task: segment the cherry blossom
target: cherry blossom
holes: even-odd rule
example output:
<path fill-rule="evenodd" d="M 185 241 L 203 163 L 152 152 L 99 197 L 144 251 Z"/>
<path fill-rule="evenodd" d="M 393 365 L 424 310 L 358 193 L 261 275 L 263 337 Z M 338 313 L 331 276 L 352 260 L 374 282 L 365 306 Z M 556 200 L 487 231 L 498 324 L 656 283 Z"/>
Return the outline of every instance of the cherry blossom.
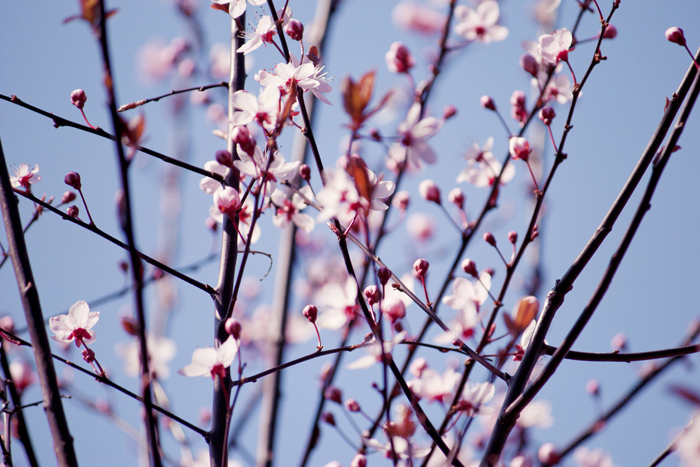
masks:
<path fill-rule="evenodd" d="M 676 450 L 681 459 L 681 465 L 685 467 L 697 467 L 700 463 L 700 411 L 696 411 L 690 423 L 684 431 L 679 437 L 676 443 Z"/>
<path fill-rule="evenodd" d="M 221 187 L 214 192 L 213 199 L 215 208 L 219 213 L 233 216 L 241 206 L 239 194 L 237 190 L 232 187 L 228 186 L 226 187 Z"/>
<path fill-rule="evenodd" d="M 213 195 L 215 191 L 221 187 L 221 183 L 209 177 L 203 177 L 199 184 L 201 190 L 208 194 Z M 214 173 L 223 177 L 226 173 L 227 168 L 216 161 L 209 161 L 204 164 L 204 169 L 210 172 Z"/>
<path fill-rule="evenodd" d="M 264 86 L 278 86 L 284 93 L 289 92 L 292 81 L 294 81 L 298 87 L 304 90 L 309 90 L 320 100 L 330 105 L 331 104 L 323 94 L 332 90 L 323 71 L 323 67 L 308 61 L 299 64 L 297 59 L 293 59 L 291 63 L 280 63 L 276 65 L 274 74 L 267 73 L 256 75 L 256 81 L 259 75 L 259 82 Z"/>
<path fill-rule="evenodd" d="M 563 28 L 558 31 L 555 31 L 551 34 L 546 34 L 539 37 L 539 50 L 543 63 L 553 66 L 557 65 L 561 61 L 568 62 L 568 52 L 572 45 L 573 39 L 572 33 L 566 28 Z"/>
<path fill-rule="evenodd" d="M 300 163 L 299 161 L 291 162 L 285 162 L 284 156 L 280 152 L 275 152 L 272 156 L 272 161 L 269 160 L 269 151 L 263 152 L 257 145 L 254 149 L 253 157 L 249 157 L 246 153 L 240 153 L 241 160 L 234 161 L 234 165 L 241 173 L 265 182 L 264 193 L 268 195 L 275 191 L 276 182 L 289 181 L 297 174 Z"/>
<path fill-rule="evenodd" d="M 574 459 L 576 462 L 577 467 L 615 467 L 615 466 L 610 455 L 601 448 L 590 450 L 585 447 L 579 447 L 574 452 Z"/>
<path fill-rule="evenodd" d="M 202 376 L 206 377 L 210 375 L 213 380 L 217 376 L 224 378 L 226 374 L 225 369 L 229 367 L 233 362 L 238 352 L 239 346 L 238 342 L 230 335 L 227 340 L 216 348 L 204 348 L 196 349 L 192 355 L 192 363 L 177 371 L 180 375 L 191 377 Z"/>
<path fill-rule="evenodd" d="M 91 330 L 99 319 L 99 312 L 91 312 L 89 306 L 86 302 L 81 300 L 71 306 L 68 313 L 64 315 L 54 316 L 49 319 L 49 326 L 51 330 L 55 335 L 51 337 L 59 342 L 66 343 L 74 341 L 77 347 L 95 341 L 95 332 Z"/>
<path fill-rule="evenodd" d="M 557 74 L 550 79 L 544 91 L 543 98 L 545 102 L 549 102 L 555 100 L 560 104 L 565 104 L 573 99 L 573 88 L 567 75 L 563 74 Z M 544 82 L 544 74 L 539 74 L 542 78 L 537 81 L 539 90 L 541 86 Z M 533 79 L 533 85 L 536 80 Z"/>
<path fill-rule="evenodd" d="M 421 371 L 420 377 L 407 381 L 408 385 L 416 396 L 421 399 L 425 399 L 429 402 L 433 402 L 437 401 L 441 403 L 450 402 L 456 387 L 460 381 L 461 375 L 451 368 L 448 368 L 445 372 L 441 374 L 431 368 L 426 368 Z"/>
<path fill-rule="evenodd" d="M 485 187 L 492 186 L 497 176 L 501 171 L 502 165 L 494 156 L 491 150 L 494 138 L 491 136 L 481 148 L 476 142 L 466 151 L 464 156 L 467 161 L 467 165 L 463 171 L 459 174 L 456 180 L 458 183 L 462 182 L 466 182 L 478 187 Z M 513 165 L 509 164 L 504 171 L 500 179 L 500 184 L 504 185 L 514 177 L 515 169 Z"/>
<path fill-rule="evenodd" d="M 405 1 L 397 4 L 392 11 L 392 20 L 398 27 L 407 29 L 427 35 L 435 35 L 443 28 L 444 19 L 441 13 L 422 4 L 409 1 Z"/>
<path fill-rule="evenodd" d="M 531 402 L 521 411 L 520 416 L 516 422 L 520 427 L 525 428 L 537 427 L 538 428 L 548 428 L 553 425 L 554 421 L 551 415 L 552 407 L 551 403 L 546 400 L 537 400 Z"/>
<path fill-rule="evenodd" d="M 363 348 L 367 349 L 368 354 L 362 357 L 361 357 L 347 365 L 347 369 L 365 369 L 370 367 L 376 363 L 380 362 L 382 357 L 382 347 L 384 354 L 391 354 L 395 346 L 404 341 L 407 332 L 403 331 L 394 335 L 391 340 L 387 340 L 383 342 L 383 346 L 380 346 L 378 342 L 373 339 L 369 345 Z"/>
<path fill-rule="evenodd" d="M 324 286 L 319 293 L 318 297 L 318 301 L 321 305 L 321 312 L 318 316 L 317 325 L 322 328 L 333 330 L 338 330 L 357 314 L 359 307 L 357 303 L 357 283 L 353 278 L 349 277 L 342 283 L 329 283 Z"/>
<path fill-rule="evenodd" d="M 390 157 L 397 163 L 402 163 L 407 162 L 415 168 L 421 168 L 421 161 L 431 164 L 435 162 L 437 158 L 436 154 L 425 141 L 431 137 L 439 131 L 443 122 L 434 117 L 427 117 L 420 120 L 421 105 L 415 102 L 409 110 L 405 121 L 399 124 L 398 131 L 400 135 L 399 141 L 395 143 L 390 147 L 389 152 Z"/>
<path fill-rule="evenodd" d="M 493 0 L 487 0 L 480 3 L 475 10 L 464 5 L 458 5 L 454 11 L 455 17 L 458 22 L 455 26 L 455 32 L 470 41 L 476 40 L 480 42 L 487 43 L 504 40 L 508 34 L 508 28 L 496 24 L 498 20 L 500 12 L 499 7 L 497 2 Z"/>
<path fill-rule="evenodd" d="M 315 222 L 313 218 L 307 214 L 301 212 L 307 205 L 302 196 L 303 195 L 308 199 L 313 199 L 313 195 L 309 186 L 304 186 L 298 191 L 302 194 L 294 193 L 290 199 L 287 194 L 278 189 L 270 197 L 271 202 L 277 207 L 275 215 L 272 220 L 273 224 L 278 227 L 283 228 L 292 222 L 299 228 L 307 232 L 311 232 L 314 228 Z"/>
<path fill-rule="evenodd" d="M 468 416 L 473 416 L 477 414 L 487 415 L 492 412 L 491 407 L 483 407 L 487 403 L 495 396 L 495 388 L 493 384 L 488 382 L 484 382 L 478 383 L 468 382 L 465 386 L 457 406 L 459 410 L 465 411 Z"/>
<path fill-rule="evenodd" d="M 165 379 L 169 377 L 170 373 L 169 363 L 175 355 L 176 351 L 176 345 L 171 339 L 149 335 L 147 339 L 147 343 L 149 358 L 149 370 L 160 379 Z M 133 340 L 127 344 L 118 343 L 115 348 L 115 352 L 124 359 L 124 371 L 129 376 L 136 377 L 140 375 L 141 364 L 140 355 L 140 346 L 138 340 Z"/>
<path fill-rule="evenodd" d="M 389 71 L 396 73 L 407 73 L 414 65 L 414 59 L 407 47 L 402 42 L 395 42 L 390 46 L 390 50 L 385 55 L 385 60 Z"/>
<path fill-rule="evenodd" d="M 483 272 L 480 277 L 480 281 L 475 284 L 468 279 L 464 278 L 456 278 L 453 283 L 453 295 L 448 295 L 443 298 L 443 303 L 459 312 L 450 325 L 450 331 L 439 335 L 434 339 L 436 343 L 444 344 L 453 342 L 456 338 L 463 339 L 468 339 L 473 337 L 476 328 L 480 321 L 480 307 L 484 302 L 488 296 L 488 289 L 491 284 L 491 277 L 488 273 Z"/>
<path fill-rule="evenodd" d="M 232 105 L 236 110 L 232 113 L 231 122 L 234 126 L 245 125 L 249 123 L 254 122 L 269 131 L 273 130 L 277 124 L 277 120 L 280 109 L 280 90 L 274 86 L 269 86 L 262 89 L 258 97 L 255 97 L 247 91 L 236 91 L 232 97 Z"/>
<path fill-rule="evenodd" d="M 251 37 L 245 44 L 237 49 L 236 52 L 240 53 L 247 54 L 257 49 L 264 43 L 271 43 L 275 34 L 276 36 L 276 27 L 274 22 L 270 16 L 266 15 L 259 20 L 254 33 L 247 33 L 245 34 Z"/>
<path fill-rule="evenodd" d="M 10 176 L 11 186 L 15 188 L 23 187 L 28 193 L 31 189 L 31 184 L 39 182 L 42 178 L 39 174 L 38 176 L 39 166 L 35 165 L 34 169 L 30 169 L 26 163 L 22 163 L 19 167 L 14 170 L 14 176 Z"/>
<path fill-rule="evenodd" d="M 261 5 L 265 3 L 265 0 L 245 0 L 212 0 L 213 3 L 222 7 L 228 6 L 228 11 L 233 18 L 237 18 L 241 16 L 245 11 L 247 6 L 247 2 L 255 6 Z"/>

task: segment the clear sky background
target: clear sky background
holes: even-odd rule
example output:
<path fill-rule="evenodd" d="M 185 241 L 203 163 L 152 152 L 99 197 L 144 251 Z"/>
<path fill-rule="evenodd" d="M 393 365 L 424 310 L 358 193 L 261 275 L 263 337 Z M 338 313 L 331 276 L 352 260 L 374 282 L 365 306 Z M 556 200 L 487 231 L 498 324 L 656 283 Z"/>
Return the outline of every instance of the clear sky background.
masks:
<path fill-rule="evenodd" d="M 576 110 L 565 152 L 569 155 L 550 188 L 542 230 L 543 299 L 591 237 L 632 170 L 662 116 L 664 101 L 676 90 L 690 63 L 687 52 L 664 39 L 664 31 L 671 26 L 683 27 L 691 51 L 700 45 L 700 3 L 690 0 L 624 1 L 612 20 L 619 36 L 602 44 L 607 60 L 594 70 Z M 624 331 L 632 352 L 678 346 L 690 321 L 699 317 L 696 297 L 698 246 L 700 119 L 693 115 L 657 189 L 651 208 L 604 301 L 573 349 L 597 352 L 609 352 L 611 338 Z M 380 255 L 397 272 L 406 272 L 420 255 L 430 259 L 435 294 L 459 239 L 440 211 L 417 196 L 417 185 L 423 178 L 433 178 L 447 195 L 465 164 L 461 154 L 474 142 L 481 144 L 494 135 L 494 153 L 500 160 L 507 152 L 507 137 L 494 115 L 480 108 L 479 97 L 490 94 L 515 132 L 516 125 L 508 117 L 510 96 L 515 89 L 525 90 L 531 102 L 529 76 L 518 67 L 522 40 L 536 40 L 541 32 L 530 18 L 532 2 L 501 1 L 501 23 L 511 30 L 506 41 L 487 45 L 475 44 L 451 56 L 429 104 L 429 113 L 440 117 L 444 105 L 454 104 L 459 112 L 432 141 L 440 163 L 408 178 L 401 188 L 413 193 L 412 210 L 432 214 L 439 226 L 431 244 L 415 246 L 402 230 Z M 77 1 L 37 2 L 6 1 L 0 9 L 0 92 L 75 121 L 83 120 L 70 101 L 70 91 L 82 87 L 89 97 L 85 111 L 93 124 L 111 128 L 104 105 L 99 50 L 86 23 L 61 21 L 79 11 Z M 120 238 L 113 201 L 118 184 L 113 143 L 69 128 L 54 129 L 50 120 L 6 102 L 0 102 L 0 135 L 8 165 L 39 164 L 43 179 L 33 192 L 59 198 L 66 189 L 62 179 L 68 171 L 79 171 L 93 217 L 99 226 Z M 393 41 L 404 41 L 416 57 L 415 80 L 425 79 L 427 59 L 435 49 L 435 40 L 399 29 L 390 21 L 395 2 L 344 0 L 331 26 L 324 58 L 333 81 L 332 106 L 321 105 L 316 134 L 328 167 L 333 165 L 346 132 L 339 87 L 342 77 L 377 70 L 377 91 L 406 83 L 386 70 L 384 55 Z M 125 279 L 116 264 L 126 257 L 122 251 L 49 213 L 27 233 L 27 241 L 45 315 L 63 313 L 78 300 L 92 300 L 123 287 Z M 682 384 L 699 391 L 696 355 L 667 373 L 586 445 L 607 450 L 619 466 L 646 465 L 670 442 L 674 428 L 685 426 L 693 408 L 668 393 L 670 384 Z M 107 3 L 120 12 L 108 22 L 119 104 L 160 94 L 178 86 L 169 78 L 157 83 L 145 81 L 137 63 L 140 47 L 156 36 L 168 41 L 191 33 L 168 2 L 119 2 Z M 602 407 L 607 407 L 634 385 L 643 364 L 565 362 L 540 395 L 553 404 L 554 426 L 533 432 L 533 447 L 548 441 L 563 446 L 598 414 L 601 407 L 584 392 L 587 381 L 597 378 L 602 388 Z M 165 331 L 179 347 L 165 385 L 175 413 L 195 422 L 201 408 L 210 406 L 210 380 L 185 378 L 174 372 L 188 363 L 193 349 L 212 345 L 212 303 L 206 294 L 177 283 L 177 304 Z M 104 417 L 87 408 L 77 399 L 64 401 L 82 465 L 134 465 L 138 446 Z M 278 466 L 298 464 L 318 397 L 316 379 L 323 361 L 315 361 L 287 371 L 281 425 Z M 222 145 L 201 107 L 191 108 L 187 141 L 173 127 L 171 101 L 146 106 L 146 146 L 170 155 L 185 148 L 190 162 L 201 167 Z M 139 155 L 132 170 L 138 247 L 156 255 L 159 242 L 157 210 L 177 201 L 158 194 L 165 164 Z M 182 172 L 182 217 L 176 265 L 188 264 L 209 254 L 213 239 L 204 226 L 211 199 L 197 188 L 200 176 Z M 548 342 L 557 346 L 587 302 L 636 207 L 637 194 L 566 300 L 549 331 Z M 113 346 L 127 340 L 118 319 L 130 311 L 130 295 L 95 308 L 101 312 L 94 351 L 117 382 L 137 391 L 137 379 L 125 376 Z M 528 217 L 528 171 L 517 162 L 517 176 L 502 192 L 503 209 L 485 224 L 504 246 L 508 230 L 524 231 Z M 127 423 L 142 431 L 138 415 L 140 405 L 97 385 L 89 378 L 76 374 L 75 385 L 88 399 L 108 399 Z M 229 41 L 229 19 L 202 1 L 198 15 L 205 37 L 200 69 L 205 69 L 210 46 Z M 348 466 L 354 451 L 325 426 L 321 444 L 310 465 L 323 465 L 334 459 Z M 22 312 L 11 266 L 0 268 L 0 313 L 12 315 L 21 327 Z M 52 465 L 53 457 L 43 411 L 37 407 L 26 410 L 42 464 Z M 348 397 L 375 402 L 367 384 L 379 375 L 376 368 L 363 374 L 345 372 L 338 383 Z M 493 249 L 475 241 L 467 254 L 480 268 L 494 267 L 496 291 L 505 273 Z M 576 74 L 582 77 L 594 47 L 588 42 L 569 55 Z M 272 47 L 256 52 L 251 74 L 261 68 L 272 69 L 279 59 Z M 507 297 L 505 308 L 512 311 L 530 271 L 526 264 Z M 578 8 L 573 0 L 563 0 L 557 27 L 571 27 Z M 313 16 L 313 1 L 291 1 L 294 17 L 307 24 Z M 255 247 L 275 253 L 277 232 L 265 218 L 262 242 Z M 462 184 L 471 214 L 479 211 L 485 192 Z M 193 274 L 199 280 L 215 285 L 218 265 L 214 262 Z M 583 21 L 578 38 L 593 36 L 600 26 L 592 14 Z M 558 106 L 553 128 L 558 142 L 568 107 Z M 261 278 L 267 268 L 266 259 L 252 259 L 250 276 Z M 365 157 L 377 166 L 382 162 L 380 147 L 368 145 Z M 316 344 L 311 341 L 292 348 L 289 358 L 311 352 Z M 241 442 L 254 452 L 256 430 L 254 424 Z M 273 276 L 262 281 L 263 297 L 272 296 Z M 159 296 L 150 288 L 147 295 L 150 310 L 157 309 Z M 332 245 L 334 236 L 320 224 L 315 232 Z M 409 311 L 416 329 L 423 319 L 414 305 Z M 35 386 L 25 393 L 25 403 L 40 399 Z M 31 206 L 24 199 L 20 204 L 25 222 L 31 216 Z M 19 442 L 14 449 L 16 465 L 25 465 Z M 391 135 L 403 113 L 381 130 Z M 281 151 L 288 157 L 292 140 L 282 140 Z M 331 348 L 337 337 L 325 332 L 324 344 Z M 194 451 L 205 448 L 203 442 L 192 435 Z M 242 399 L 247 402 L 257 388 L 243 390 Z M 210 84 L 213 78 L 200 77 L 192 85 Z M 541 128 L 534 124 L 528 135 L 535 140 Z M 551 164 L 551 146 L 546 146 L 545 165 Z M 265 13 L 250 9 L 249 22 Z M 165 445 L 177 456 L 177 446 L 170 440 Z M 607 14 L 611 1 L 599 2 Z M 444 369 L 441 355 L 433 366 Z M 251 75 L 247 84 L 258 92 Z M 224 104 L 224 94 L 211 93 Z M 677 465 L 676 456 L 663 465 Z"/>

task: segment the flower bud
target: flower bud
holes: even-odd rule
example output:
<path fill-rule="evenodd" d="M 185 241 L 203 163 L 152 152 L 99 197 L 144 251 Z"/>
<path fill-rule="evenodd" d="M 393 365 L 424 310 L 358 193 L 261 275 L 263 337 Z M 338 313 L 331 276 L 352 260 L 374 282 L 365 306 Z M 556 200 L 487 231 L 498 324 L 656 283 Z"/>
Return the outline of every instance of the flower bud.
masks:
<path fill-rule="evenodd" d="M 480 105 L 484 108 L 494 111 L 496 111 L 496 106 L 493 100 L 490 96 L 485 95 L 480 98 Z"/>
<path fill-rule="evenodd" d="M 238 145 L 242 151 L 251 156 L 253 155 L 255 150 L 256 144 L 254 139 L 251 135 L 247 127 L 243 126 L 236 126 L 232 133 L 232 141 Z"/>
<path fill-rule="evenodd" d="M 605 30 L 603 37 L 605 39 L 614 39 L 617 35 L 617 30 L 615 26 L 611 24 L 609 24 Z"/>
<path fill-rule="evenodd" d="M 88 363 L 91 363 L 95 361 L 95 354 L 93 350 L 88 348 L 84 348 L 82 351 L 82 356 L 84 360 Z"/>
<path fill-rule="evenodd" d="M 386 63 L 389 71 L 396 73 L 407 73 L 414 65 L 414 60 L 410 52 L 406 46 L 399 42 L 394 42 L 390 47 L 390 49 L 385 56 Z"/>
<path fill-rule="evenodd" d="M 131 317 L 123 316 L 120 321 L 122 327 L 126 333 L 132 336 L 138 336 L 138 330 L 139 326 L 137 321 Z"/>
<path fill-rule="evenodd" d="M 456 106 L 452 105 L 447 105 L 443 110 L 443 120 L 446 120 L 456 115 L 457 111 L 457 110 Z"/>
<path fill-rule="evenodd" d="M 227 150 L 217 150 L 215 157 L 217 162 L 222 165 L 226 167 L 233 167 L 233 161 L 231 153 Z"/>
<path fill-rule="evenodd" d="M 455 204 L 458 208 L 462 209 L 464 205 L 465 198 L 464 194 L 460 188 L 453 188 L 448 194 L 448 200 L 453 204 Z"/>
<path fill-rule="evenodd" d="M 81 179 L 79 174 L 75 172 L 70 172 L 65 176 L 64 180 L 65 184 L 66 184 L 79 191 L 81 190 Z"/>
<path fill-rule="evenodd" d="M 476 263 L 470 259 L 467 258 L 462 261 L 461 266 L 463 271 L 467 274 L 472 276 L 476 278 L 478 278 L 478 271 L 476 265 Z"/>
<path fill-rule="evenodd" d="M 429 262 L 424 259 L 419 259 L 414 262 L 414 263 L 413 267 L 415 275 L 420 278 L 420 277 L 424 277 L 427 273 L 429 266 Z"/>
<path fill-rule="evenodd" d="M 391 270 L 385 267 L 382 267 L 377 271 L 377 275 L 381 285 L 385 286 L 388 282 L 391 277 Z"/>
<path fill-rule="evenodd" d="M 87 97 L 83 89 L 77 89 L 72 92 L 70 97 L 71 99 L 71 103 L 77 107 L 77 108 L 83 110 Z"/>
<path fill-rule="evenodd" d="M 538 453 L 538 459 L 542 464 L 547 465 L 554 465 L 558 464 L 561 459 L 561 455 L 557 451 L 553 443 L 545 443 L 539 448 Z"/>
<path fill-rule="evenodd" d="M 555 118 L 556 114 L 555 110 L 552 107 L 546 106 L 539 111 L 538 115 L 540 119 L 545 125 L 549 126 L 554 118 Z"/>
<path fill-rule="evenodd" d="M 348 411 L 353 412 L 358 412 L 360 411 L 360 407 L 358 402 L 354 399 L 349 399 L 345 401 L 345 406 Z"/>
<path fill-rule="evenodd" d="M 365 288 L 363 292 L 367 300 L 370 307 L 377 303 L 381 302 L 381 294 L 379 289 L 376 285 L 372 285 Z"/>
<path fill-rule="evenodd" d="M 483 235 L 484 240 L 490 245 L 495 247 L 497 243 L 496 244 L 496 240 L 492 233 L 488 232 Z"/>
<path fill-rule="evenodd" d="M 232 336 L 237 340 L 240 339 L 242 327 L 240 322 L 234 318 L 231 317 L 226 320 L 225 325 L 225 329 L 226 333 Z"/>
<path fill-rule="evenodd" d="M 374 141 L 381 142 L 382 138 L 381 134 L 377 128 L 373 127 L 369 129 L 369 135 Z"/>
<path fill-rule="evenodd" d="M 297 41 L 301 41 L 303 38 L 304 28 L 303 24 L 299 21 L 295 19 L 291 19 L 287 24 L 284 29 L 285 33 L 293 40 Z"/>
<path fill-rule="evenodd" d="M 672 28 L 667 29 L 665 33 L 666 39 L 671 42 L 682 46 L 686 46 L 686 42 L 682 28 L 674 27 L 670 27 Z"/>
<path fill-rule="evenodd" d="M 513 244 L 516 244 L 518 236 L 517 237 L 517 232 L 513 231 L 512 231 L 508 233 L 508 237 L 509 241 Z"/>
<path fill-rule="evenodd" d="M 311 181 L 310 180 L 311 175 L 311 171 L 310 167 L 306 164 L 302 164 L 299 169 L 299 171 L 301 178 L 307 182 Z"/>
<path fill-rule="evenodd" d="M 316 322 L 318 311 L 316 306 L 314 305 L 308 305 L 303 309 L 302 313 L 304 317 L 306 317 L 309 322 L 314 323 Z"/>
<path fill-rule="evenodd" d="M 423 180 L 419 185 L 419 193 L 425 200 L 434 202 L 439 205 L 441 204 L 440 190 L 433 180 Z"/>
<path fill-rule="evenodd" d="M 342 393 L 340 389 L 334 386 L 329 386 L 324 390 L 324 395 L 325 399 L 326 399 L 339 404 L 342 404 Z"/>
<path fill-rule="evenodd" d="M 527 162 L 532 151 L 528 141 L 522 137 L 511 137 L 509 143 L 509 149 L 511 157 L 515 160 L 520 159 Z"/>
<path fill-rule="evenodd" d="M 332 426 L 335 426 L 335 420 L 333 414 L 329 412 L 324 412 L 321 417 L 324 422 L 327 423 Z"/>
<path fill-rule="evenodd" d="M 592 379 L 587 382 L 586 387 L 586 392 L 591 395 L 595 397 L 599 396 L 600 392 L 600 386 L 597 380 L 593 379 Z"/>
<path fill-rule="evenodd" d="M 522 69 L 534 77 L 538 77 L 537 76 L 539 69 L 539 65 L 535 57 L 528 53 L 525 53 L 520 59 L 520 65 Z"/>
<path fill-rule="evenodd" d="M 73 206 L 68 207 L 66 212 L 67 212 L 68 215 L 74 218 L 77 218 L 79 214 L 79 208 L 75 205 L 71 205 Z"/>
<path fill-rule="evenodd" d="M 350 465 L 350 467 L 366 467 L 367 465 L 367 459 L 365 455 L 363 454 L 357 453 L 359 454 L 356 454 L 352 461 Z"/>
<path fill-rule="evenodd" d="M 400 211 L 405 212 L 409 206 L 410 198 L 410 194 L 406 191 L 401 191 L 396 193 L 393 199 L 392 203 L 394 207 Z"/>
<path fill-rule="evenodd" d="M 77 196 L 73 191 L 67 190 L 63 195 L 61 202 L 61 204 L 67 204 L 75 200 Z"/>

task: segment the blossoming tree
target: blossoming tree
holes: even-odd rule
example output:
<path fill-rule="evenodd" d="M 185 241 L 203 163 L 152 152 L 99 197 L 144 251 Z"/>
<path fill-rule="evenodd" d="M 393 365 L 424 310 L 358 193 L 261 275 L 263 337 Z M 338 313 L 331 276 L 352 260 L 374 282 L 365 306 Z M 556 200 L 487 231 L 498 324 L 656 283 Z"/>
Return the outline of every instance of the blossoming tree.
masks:
<path fill-rule="evenodd" d="M 80 0 L 61 16 L 32 21 L 74 41 L 58 55 L 78 63 L 56 71 L 52 84 L 42 75 L 39 98 L 22 68 L 2 71 L 0 127 L 0 198 L 6 235 L 0 238 L 2 452 L 5 465 L 96 465 L 109 459 L 120 465 L 396 465 L 611 465 L 615 462 L 658 464 L 671 455 L 686 466 L 698 466 L 700 401 L 697 371 L 677 363 L 697 361 L 700 322 L 688 294 L 699 249 L 693 234 L 695 205 L 660 214 L 698 194 L 691 166 L 671 174 L 674 160 L 698 150 L 691 113 L 700 88 L 698 56 L 688 47 L 700 39 L 687 20 L 700 12 L 697 6 L 656 5 L 652 13 L 616 0 L 455 1 L 372 3 L 336 1 L 213 0 L 206 6 L 194 0 L 157 5 Z M 184 25 L 186 33 L 171 40 L 148 37 L 163 26 Z M 142 83 L 132 85 L 130 72 L 135 54 Z"/>

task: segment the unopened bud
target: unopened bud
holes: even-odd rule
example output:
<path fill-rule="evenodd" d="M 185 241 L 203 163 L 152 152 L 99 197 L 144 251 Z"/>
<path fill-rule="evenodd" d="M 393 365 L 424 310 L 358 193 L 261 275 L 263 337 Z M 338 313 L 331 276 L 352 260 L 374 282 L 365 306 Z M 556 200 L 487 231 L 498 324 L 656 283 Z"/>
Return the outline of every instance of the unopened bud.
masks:
<path fill-rule="evenodd" d="M 457 111 L 457 110 L 456 106 L 452 105 L 447 105 L 443 110 L 443 119 L 446 120 L 456 115 Z"/>
<path fill-rule="evenodd" d="M 242 327 L 240 322 L 233 317 L 227 319 L 224 326 L 226 333 L 232 336 L 236 340 L 240 339 Z"/>
<path fill-rule="evenodd" d="M 478 271 L 476 265 L 476 263 L 470 259 L 464 259 L 461 264 L 462 270 L 467 274 L 472 276 L 476 278 L 478 278 Z"/>
<path fill-rule="evenodd" d="M 513 244 L 516 244 L 518 236 L 517 237 L 517 232 L 513 231 L 512 231 L 508 233 L 508 237 L 509 241 Z"/>
<path fill-rule="evenodd" d="M 67 212 L 68 215 L 74 218 L 77 218 L 79 215 L 79 208 L 75 205 L 71 205 L 73 206 L 68 207 L 66 212 Z"/>
<path fill-rule="evenodd" d="M 384 287 L 388 282 L 391 277 L 391 270 L 385 267 L 381 267 L 377 272 L 377 275 L 380 282 Z"/>
<path fill-rule="evenodd" d="M 396 73 L 407 73 L 414 65 L 414 60 L 410 52 L 406 46 L 399 42 L 395 42 L 390 46 L 390 50 L 385 55 L 385 60 L 389 71 Z"/>
<path fill-rule="evenodd" d="M 71 103 L 79 109 L 83 109 L 84 106 L 87 99 L 85 92 L 81 89 L 77 89 L 71 92 Z"/>
<path fill-rule="evenodd" d="M 540 110 L 538 115 L 540 119 L 545 125 L 549 126 L 554 118 L 555 118 L 556 114 L 555 110 L 551 107 L 547 106 Z"/>
<path fill-rule="evenodd" d="M 352 461 L 350 465 L 350 467 L 366 467 L 367 465 L 367 459 L 365 455 L 363 454 L 357 453 L 359 454 L 356 454 Z"/>
<path fill-rule="evenodd" d="M 324 412 L 322 415 L 322 420 L 332 426 L 335 426 L 335 420 L 333 414 L 329 412 Z"/>
<path fill-rule="evenodd" d="M 63 195 L 61 202 L 61 204 L 67 204 L 75 200 L 77 196 L 73 191 L 67 190 Z"/>
<path fill-rule="evenodd" d="M 423 180 L 419 185 L 419 192 L 422 197 L 428 201 L 432 201 L 439 205 L 441 204 L 441 194 L 439 188 L 433 180 Z"/>
<path fill-rule="evenodd" d="M 374 140 L 378 142 L 379 142 L 383 139 L 382 138 L 381 134 L 377 128 L 373 127 L 374 128 L 370 128 L 369 132 L 369 136 Z"/>
<path fill-rule="evenodd" d="M 392 203 L 394 207 L 400 211 L 405 212 L 409 206 L 410 198 L 410 194 L 406 191 L 401 191 L 396 193 L 393 199 Z"/>
<path fill-rule="evenodd" d="M 65 185 L 66 184 L 79 191 L 81 188 L 81 179 L 79 174 L 75 172 L 68 172 L 64 178 Z"/>
<path fill-rule="evenodd" d="M 414 262 L 413 268 L 415 273 L 417 277 L 424 277 L 427 273 L 429 266 L 429 262 L 424 259 L 419 259 Z"/>
<path fill-rule="evenodd" d="M 345 406 L 348 411 L 353 412 L 358 412 L 360 411 L 360 407 L 358 402 L 354 399 L 349 399 L 345 402 Z"/>
<path fill-rule="evenodd" d="M 534 77 L 538 77 L 537 76 L 539 69 L 539 65 L 535 57 L 528 53 L 525 53 L 520 59 L 520 65 L 522 69 Z"/>
<path fill-rule="evenodd" d="M 617 30 L 615 26 L 610 24 L 609 24 L 605 30 L 603 37 L 605 39 L 614 39 L 617 35 Z"/>
<path fill-rule="evenodd" d="M 485 95 L 480 98 L 480 105 L 484 108 L 494 111 L 496 111 L 496 106 L 493 100 L 490 96 Z"/>
<path fill-rule="evenodd" d="M 542 464 L 547 465 L 554 465 L 558 464 L 561 459 L 561 456 L 556 449 L 553 443 L 545 443 L 539 448 L 538 453 L 538 459 Z"/>
<path fill-rule="evenodd" d="M 492 233 L 488 232 L 483 235 L 484 240 L 492 246 L 496 247 L 496 240 Z"/>
<path fill-rule="evenodd" d="M 308 322 L 314 323 L 316 322 L 318 311 L 316 306 L 314 305 L 307 305 L 303 310 L 302 314 L 305 317 L 310 321 Z"/>
<path fill-rule="evenodd" d="M 328 386 L 324 392 L 325 399 L 329 400 L 336 403 L 341 404 L 342 402 L 342 393 L 340 389 L 334 386 Z"/>
<path fill-rule="evenodd" d="M 307 182 L 311 181 L 310 180 L 311 175 L 311 171 L 310 167 L 306 164 L 302 164 L 299 169 L 300 176 Z"/>
<path fill-rule="evenodd" d="M 297 41 L 301 41 L 303 38 L 304 28 L 303 24 L 299 21 L 295 19 L 291 19 L 287 24 L 284 29 L 285 33 L 293 40 Z"/>
<path fill-rule="evenodd" d="M 255 150 L 256 144 L 247 127 L 241 125 L 235 127 L 232 133 L 232 141 L 238 145 L 242 151 L 251 156 L 253 155 Z"/>
<path fill-rule="evenodd" d="M 379 289 L 376 285 L 372 285 L 365 288 L 363 293 L 367 299 L 368 303 L 370 307 L 377 303 L 381 302 L 381 294 Z"/>
<path fill-rule="evenodd" d="M 226 167 L 233 167 L 233 161 L 231 153 L 227 150 L 217 150 L 215 157 L 217 162 L 222 165 Z"/>
<path fill-rule="evenodd" d="M 91 363 L 95 361 L 95 354 L 93 350 L 88 348 L 84 348 L 82 351 L 82 355 L 84 360 L 88 363 Z"/>
<path fill-rule="evenodd" d="M 456 205 L 458 208 L 462 209 L 464 205 L 465 197 L 463 191 L 459 188 L 453 188 L 448 194 L 448 199 L 451 203 Z"/>
<path fill-rule="evenodd" d="M 670 27 L 672 28 L 667 29 L 665 33 L 666 39 L 671 42 L 682 46 L 686 46 L 686 42 L 682 28 L 674 27 Z"/>

